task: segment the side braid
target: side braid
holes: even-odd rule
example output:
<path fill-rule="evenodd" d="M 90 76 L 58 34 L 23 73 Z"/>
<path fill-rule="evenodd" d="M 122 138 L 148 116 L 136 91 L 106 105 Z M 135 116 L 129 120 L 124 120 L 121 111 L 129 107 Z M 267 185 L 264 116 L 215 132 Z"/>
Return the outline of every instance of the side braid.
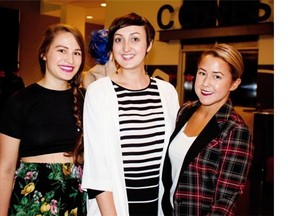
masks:
<path fill-rule="evenodd" d="M 83 135 L 83 131 L 82 114 L 80 106 L 80 100 L 82 96 L 79 87 L 79 85 L 75 84 L 72 80 L 71 84 L 71 88 L 73 95 L 73 105 L 74 117 L 75 117 L 78 134 L 74 148 L 72 153 L 73 159 L 75 164 L 83 164 L 84 160 L 83 154 L 84 154 Z"/>
<path fill-rule="evenodd" d="M 66 153 L 65 155 L 70 157 L 72 156 L 75 164 L 83 164 L 84 144 L 83 146 L 82 112 L 82 103 L 84 95 L 80 90 L 79 85 L 80 87 L 81 75 L 84 68 L 85 60 L 85 42 L 82 33 L 76 28 L 67 24 L 59 23 L 50 26 L 46 31 L 39 48 L 38 55 L 38 59 L 40 66 L 41 72 L 44 76 L 46 72 L 46 61 L 43 57 L 48 53 L 51 44 L 56 36 L 60 32 L 68 32 L 72 34 L 80 48 L 81 52 L 81 64 L 80 64 L 77 72 L 73 78 L 68 82 L 70 85 L 71 89 L 70 89 L 73 95 L 73 115 L 75 118 L 78 132 L 76 142 L 72 151 Z"/>

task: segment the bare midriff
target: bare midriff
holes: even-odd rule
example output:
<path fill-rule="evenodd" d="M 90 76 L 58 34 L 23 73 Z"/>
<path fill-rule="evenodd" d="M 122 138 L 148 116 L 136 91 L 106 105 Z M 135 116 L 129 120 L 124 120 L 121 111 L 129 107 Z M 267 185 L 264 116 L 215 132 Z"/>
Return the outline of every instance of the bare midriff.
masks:
<path fill-rule="evenodd" d="M 54 153 L 41 155 L 35 156 L 23 157 L 20 159 L 22 162 L 29 163 L 72 163 L 73 161 L 72 157 L 68 157 L 64 155 L 66 154 L 62 152 L 58 153 Z"/>

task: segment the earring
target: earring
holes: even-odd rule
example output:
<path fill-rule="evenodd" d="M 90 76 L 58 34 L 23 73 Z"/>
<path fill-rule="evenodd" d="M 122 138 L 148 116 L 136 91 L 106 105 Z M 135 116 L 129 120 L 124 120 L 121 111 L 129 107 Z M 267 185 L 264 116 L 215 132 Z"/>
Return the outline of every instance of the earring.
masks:
<path fill-rule="evenodd" d="M 111 52 L 110 57 L 110 62 L 113 62 L 114 60 L 113 54 Z"/>

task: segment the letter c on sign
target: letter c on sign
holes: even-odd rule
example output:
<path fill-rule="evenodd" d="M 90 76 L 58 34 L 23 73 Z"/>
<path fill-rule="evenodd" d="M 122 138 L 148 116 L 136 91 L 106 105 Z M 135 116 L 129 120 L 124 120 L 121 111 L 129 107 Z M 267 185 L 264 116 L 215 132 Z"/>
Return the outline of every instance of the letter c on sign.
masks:
<path fill-rule="evenodd" d="M 174 12 L 174 8 L 170 5 L 166 4 L 166 5 L 161 6 L 157 14 L 157 20 L 158 26 L 162 29 L 169 29 L 173 26 L 174 22 L 172 21 L 168 21 L 170 22 L 166 25 L 165 26 L 162 22 L 162 15 L 163 11 L 167 9 L 170 13 Z"/>

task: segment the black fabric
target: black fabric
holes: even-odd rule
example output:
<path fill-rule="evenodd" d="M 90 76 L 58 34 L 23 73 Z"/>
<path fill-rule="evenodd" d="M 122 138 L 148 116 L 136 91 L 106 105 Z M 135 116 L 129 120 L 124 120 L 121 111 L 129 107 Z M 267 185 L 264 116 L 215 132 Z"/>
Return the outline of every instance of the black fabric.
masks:
<path fill-rule="evenodd" d="M 156 200 L 155 202 L 147 203 L 130 203 L 129 206 L 129 215 L 132 216 L 156 216 L 157 214 L 158 208 L 157 204 L 158 202 Z"/>
<path fill-rule="evenodd" d="M 73 114 L 73 95 L 71 90 L 60 91 L 52 90 L 44 88 L 37 84 L 32 84 L 25 89 L 12 96 L 7 102 L 2 114 L 0 125 L 0 132 L 7 135 L 21 140 L 19 152 L 20 157 L 39 155 L 58 152 L 67 152 L 72 150 L 76 140 L 79 130 L 76 126 L 75 118 Z"/>
<path fill-rule="evenodd" d="M 25 88 L 25 86 L 22 78 L 18 76 L 11 72 L 11 73 L 6 72 L 4 77 L 1 77 L 1 74 L 0 77 L 0 111 L 10 96 L 14 94 L 16 92 L 20 90 Z M 0 70 L 1 72 L 1 67 Z"/>
<path fill-rule="evenodd" d="M 104 192 L 104 191 L 89 189 L 87 190 L 88 194 L 88 198 L 91 199 L 95 198 L 96 196 Z"/>

